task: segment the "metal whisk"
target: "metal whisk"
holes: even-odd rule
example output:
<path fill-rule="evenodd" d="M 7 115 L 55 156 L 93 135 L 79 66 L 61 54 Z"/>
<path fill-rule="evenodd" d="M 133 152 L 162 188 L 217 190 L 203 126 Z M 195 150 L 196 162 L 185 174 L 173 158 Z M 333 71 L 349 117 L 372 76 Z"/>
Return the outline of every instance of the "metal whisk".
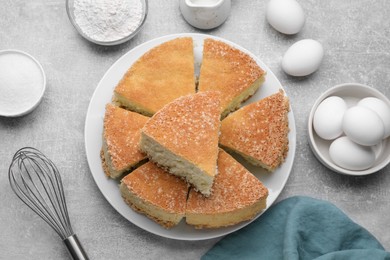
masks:
<path fill-rule="evenodd" d="M 88 258 L 77 237 L 73 232 L 69 218 L 61 178 L 58 170 L 54 163 L 38 150 L 30 147 L 26 147 L 17 151 L 14 156 L 11 164 L 9 168 L 9 178 L 10 184 L 13 190 L 19 198 L 53 228 L 65 243 L 74 260 L 83 260 Z"/>

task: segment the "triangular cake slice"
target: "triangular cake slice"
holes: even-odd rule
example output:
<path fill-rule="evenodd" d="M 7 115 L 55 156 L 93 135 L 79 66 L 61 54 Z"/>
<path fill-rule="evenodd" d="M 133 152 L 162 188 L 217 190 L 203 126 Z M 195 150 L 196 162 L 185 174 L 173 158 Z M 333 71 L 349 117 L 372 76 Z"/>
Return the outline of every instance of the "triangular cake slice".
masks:
<path fill-rule="evenodd" d="M 161 44 L 151 49 L 138 59 L 129 69 L 114 90 L 114 100 L 123 106 L 133 111 L 139 112 L 148 116 L 152 115 L 168 103 L 181 96 L 193 93 L 195 93 L 195 76 L 194 63 L 193 40 L 189 37 L 184 37 L 171 40 Z"/>
<path fill-rule="evenodd" d="M 266 200 L 268 196 L 268 189 L 252 174 L 228 154 L 220 149 L 218 160 L 218 168 L 219 172 L 215 179 L 213 187 L 213 192 L 209 197 L 205 197 L 191 188 L 186 207 L 186 223 L 193 225 L 197 228 L 216 228 L 233 225 L 253 218 L 266 207 Z"/>
<path fill-rule="evenodd" d="M 214 177 L 217 173 L 218 141 L 220 126 L 220 103 L 219 101 L 220 93 L 215 91 L 209 91 L 186 96 L 179 98 L 165 106 L 159 111 L 147 122 L 142 130 L 140 147 L 148 156 L 153 161 L 173 174 L 183 178 L 189 183 L 206 196 L 210 195 Z"/>
<path fill-rule="evenodd" d="M 188 193 L 188 186 L 185 181 L 166 172 L 151 162 L 148 162 L 124 177 L 121 181 L 120 187 L 121 195 L 130 207 L 139 212 L 147 216 L 161 225 L 167 228 L 171 228 L 179 223 L 185 214 L 186 201 Z"/>
<path fill-rule="evenodd" d="M 256 102 L 243 107 L 226 117 L 221 123 L 220 145 L 228 150 L 235 152 L 239 154 L 252 164 L 260 166 L 270 171 L 274 170 L 285 160 L 288 150 L 288 136 L 289 128 L 288 123 L 289 101 L 282 90 Z"/>
<path fill-rule="evenodd" d="M 219 90 L 222 94 L 221 101 L 221 105 L 223 109 L 222 118 L 224 118 L 228 113 L 237 109 L 241 104 L 243 102 L 255 93 L 263 82 L 265 75 L 265 71 L 261 69 L 254 59 L 246 53 L 227 44 L 227 43 L 209 38 L 204 40 L 203 54 L 203 58 L 200 71 L 198 91 Z"/>
<path fill-rule="evenodd" d="M 123 173 L 128 172 L 146 160 L 146 155 L 139 151 L 140 130 L 150 118 L 121 108 L 111 104 L 107 104 L 104 118 L 103 129 L 103 142 L 101 156 L 103 168 L 106 175 L 112 178 L 119 178 Z"/>

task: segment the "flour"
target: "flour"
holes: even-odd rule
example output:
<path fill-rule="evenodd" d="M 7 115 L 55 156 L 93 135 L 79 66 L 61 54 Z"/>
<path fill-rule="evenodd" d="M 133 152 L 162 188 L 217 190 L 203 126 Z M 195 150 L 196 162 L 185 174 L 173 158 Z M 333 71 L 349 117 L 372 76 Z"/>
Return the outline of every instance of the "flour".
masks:
<path fill-rule="evenodd" d="M 74 11 L 75 21 L 83 32 L 84 33 L 93 40 L 105 42 L 119 40 L 129 35 L 136 30 L 142 21 L 143 11 L 143 7 L 140 0 L 74 0 Z"/>
<path fill-rule="evenodd" d="M 44 85 L 44 77 L 40 68 L 30 57 L 18 52 L 5 52 L 0 55 L 0 113 L 4 115 L 10 115 L 22 113 L 35 105 L 40 99 Z"/>

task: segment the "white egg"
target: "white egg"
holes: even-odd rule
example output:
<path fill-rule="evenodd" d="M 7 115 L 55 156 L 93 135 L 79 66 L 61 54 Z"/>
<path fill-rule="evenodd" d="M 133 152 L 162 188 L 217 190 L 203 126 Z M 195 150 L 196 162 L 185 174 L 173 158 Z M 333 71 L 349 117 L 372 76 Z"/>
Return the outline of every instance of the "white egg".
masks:
<path fill-rule="evenodd" d="M 321 44 L 317 41 L 310 39 L 305 39 L 297 42 L 292 45 L 285 53 L 282 60 L 282 67 L 285 72 L 290 75 L 295 76 L 305 76 L 310 74 L 316 71 L 319 67 L 322 61 L 324 54 L 323 48 Z"/>
<path fill-rule="evenodd" d="M 314 114 L 313 119 L 313 125 L 314 129 L 318 136 L 322 138 L 327 140 L 331 140 L 341 136 L 343 132 L 342 127 L 343 116 L 345 111 L 347 110 L 347 105 L 345 101 L 341 98 L 337 96 L 332 96 L 323 100 L 318 106 Z"/>
<path fill-rule="evenodd" d="M 266 15 L 267 20 L 272 27 L 278 31 L 282 33 L 290 35 L 298 33 L 302 28 L 305 22 L 305 17 L 304 12 L 301 6 L 297 1 L 293 0 L 270 0 L 267 6 Z"/>
<path fill-rule="evenodd" d="M 337 165 L 343 168 L 350 170 L 362 170 L 370 168 L 374 164 L 375 160 L 375 154 L 372 148 L 367 146 L 363 146 L 351 141 L 348 137 L 344 136 L 333 141 L 330 146 L 329 150 L 329 154 L 333 162 Z"/>
<path fill-rule="evenodd" d="M 368 97 L 363 99 L 358 102 L 358 106 L 363 106 L 372 110 L 377 113 L 382 120 L 384 124 L 385 130 L 384 138 L 386 138 L 390 136 L 390 108 L 384 101 L 374 97 Z"/>
<path fill-rule="evenodd" d="M 385 131 L 384 125 L 380 117 L 372 110 L 368 108 L 361 106 L 355 106 L 348 109 L 345 113 L 343 119 L 342 125 L 344 133 L 353 141 L 359 144 L 367 146 L 372 146 L 380 143 L 383 138 Z"/>

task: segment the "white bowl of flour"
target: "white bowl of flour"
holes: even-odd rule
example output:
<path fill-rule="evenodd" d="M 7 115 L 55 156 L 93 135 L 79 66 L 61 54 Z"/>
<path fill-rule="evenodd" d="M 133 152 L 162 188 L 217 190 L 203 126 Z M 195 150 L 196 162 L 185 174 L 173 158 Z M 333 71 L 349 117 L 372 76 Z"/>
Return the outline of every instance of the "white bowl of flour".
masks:
<path fill-rule="evenodd" d="M 24 115 L 34 110 L 38 105 L 42 99 L 46 86 L 46 78 L 42 67 L 36 59 L 30 55 L 22 51 L 16 50 L 2 50 L 0 53 L 0 116 L 11 117 L 15 117 Z"/>
<path fill-rule="evenodd" d="M 71 22 L 80 35 L 86 39 L 96 44 L 109 46 L 123 43 L 134 37 L 140 30 L 146 19 L 148 11 L 148 5 L 147 0 L 70 0 L 66 0 L 66 7 L 69 18 Z"/>

